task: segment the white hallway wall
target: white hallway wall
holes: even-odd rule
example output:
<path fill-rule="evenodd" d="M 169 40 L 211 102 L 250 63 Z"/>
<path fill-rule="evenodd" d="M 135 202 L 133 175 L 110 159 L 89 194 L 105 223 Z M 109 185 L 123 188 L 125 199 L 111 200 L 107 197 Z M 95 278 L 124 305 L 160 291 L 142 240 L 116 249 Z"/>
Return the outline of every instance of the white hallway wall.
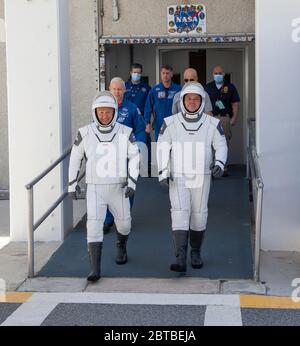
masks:
<path fill-rule="evenodd" d="M 6 48 L 5 39 L 4 4 L 4 0 L 0 0 L 0 190 L 7 190 L 9 185 L 9 174 L 8 151 L 8 132 L 7 103 L 6 70 Z"/>
<path fill-rule="evenodd" d="M 55 0 L 47 2 L 31 2 L 15 0 L 5 0 L 5 8 L 7 39 L 7 76 L 9 125 L 10 195 L 10 228 L 13 241 L 23 241 L 27 240 L 28 212 L 28 199 L 25 189 L 25 184 L 29 182 L 65 151 L 71 143 L 70 88 L 69 44 L 68 39 L 69 25 L 68 21 L 69 11 L 67 0 Z M 42 181 L 40 181 L 34 191 L 34 221 L 38 219 L 63 192 L 67 184 L 67 165 L 57 167 Z M 61 240 L 72 227 L 72 205 L 70 200 L 66 199 L 39 228 L 35 234 L 35 239 L 43 241 Z"/>
<path fill-rule="evenodd" d="M 259 158 L 263 178 L 265 182 L 262 227 L 262 247 L 266 250 L 279 250 L 300 251 L 300 200 L 299 196 L 300 186 L 300 157 L 299 153 L 300 141 L 299 90 L 300 71 L 299 67 L 300 55 L 300 0 L 287 0 L 284 6 L 274 6 L 274 0 L 256 0 L 257 34 L 257 77 L 256 84 L 257 106 L 257 139 Z M 278 26 L 280 22 L 280 29 L 274 32 L 274 28 Z"/>

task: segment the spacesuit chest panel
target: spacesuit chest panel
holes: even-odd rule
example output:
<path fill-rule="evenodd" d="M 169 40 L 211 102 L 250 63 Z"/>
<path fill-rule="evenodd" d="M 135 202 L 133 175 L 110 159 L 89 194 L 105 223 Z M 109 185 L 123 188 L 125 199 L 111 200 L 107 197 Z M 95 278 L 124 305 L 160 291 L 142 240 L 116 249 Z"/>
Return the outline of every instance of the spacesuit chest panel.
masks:
<path fill-rule="evenodd" d="M 172 125 L 173 131 L 171 131 L 172 141 L 172 150 L 171 154 L 172 162 L 172 170 L 175 176 L 179 175 L 191 176 L 204 174 L 205 158 L 206 151 L 205 148 L 206 138 L 207 134 L 205 130 L 206 126 L 206 122 L 204 119 L 200 119 L 200 121 L 192 123 L 188 122 L 179 114 L 174 116 L 174 120 Z"/>
<path fill-rule="evenodd" d="M 89 134 L 85 139 L 85 150 L 87 158 L 86 171 L 87 176 L 86 177 L 87 183 L 89 182 L 93 184 L 106 184 L 122 182 L 127 176 L 127 152 L 128 134 L 122 131 L 122 128 L 117 123 L 112 132 L 108 133 L 102 133 L 96 128 L 98 127 L 92 125 L 89 130 Z"/>

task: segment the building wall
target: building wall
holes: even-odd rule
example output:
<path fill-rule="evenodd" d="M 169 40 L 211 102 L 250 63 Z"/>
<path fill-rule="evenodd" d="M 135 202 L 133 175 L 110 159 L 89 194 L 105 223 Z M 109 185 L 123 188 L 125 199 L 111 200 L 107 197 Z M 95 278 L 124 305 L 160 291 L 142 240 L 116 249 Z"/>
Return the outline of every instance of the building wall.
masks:
<path fill-rule="evenodd" d="M 0 64 L 0 190 L 8 190 L 9 180 L 8 155 L 8 129 L 7 106 L 7 98 L 6 75 L 6 51 L 4 23 L 4 0 L 0 0 Z"/>
<path fill-rule="evenodd" d="M 71 75 L 72 127 L 72 136 L 75 137 L 78 128 L 84 125 L 91 120 L 91 104 L 94 97 L 97 92 L 97 87 L 98 83 L 97 78 L 98 74 L 95 55 L 95 6 L 97 1 L 75 0 L 69 0 L 70 26 L 70 65 Z M 5 42 L 0 42 L 0 136 L 0 190 L 7 190 L 9 186 L 8 134 L 7 113 L 7 98 L 6 75 L 6 61 Z M 0 0 L 0 25 L 2 25 L 4 16 L 4 0 Z"/>
<path fill-rule="evenodd" d="M 299 87 L 300 71 L 299 67 L 300 47 L 300 24 L 295 24 L 300 22 L 300 2 L 296 0 L 287 0 L 282 8 L 273 5 L 273 0 L 257 1 L 257 36 L 256 49 L 257 67 L 256 71 L 257 121 L 256 127 L 257 133 L 257 144 L 262 176 L 264 180 L 263 213 L 262 218 L 262 250 L 300 251 L 300 201 L 299 197 L 300 185 L 300 163 L 299 148 L 300 144 Z M 274 28 L 280 21 L 281 29 L 275 36 Z"/>
<path fill-rule="evenodd" d="M 97 78 L 98 74 L 95 56 L 95 11 L 97 1 L 75 0 L 69 0 L 70 24 L 70 55 L 71 71 L 72 133 L 73 139 L 78 128 L 90 121 L 91 117 L 91 102 L 97 91 Z M 104 0 L 104 35 L 150 35 L 167 35 L 166 6 L 175 4 L 174 0 L 159 0 L 161 6 L 157 6 L 158 0 L 119 0 L 120 10 L 120 19 L 117 23 L 112 21 L 112 0 Z M 219 0 L 202 0 L 207 7 L 207 29 L 208 33 L 254 32 L 254 0 L 223 0 L 221 6 Z M 0 152 L 0 190 L 7 189 L 9 185 L 8 162 L 7 99 L 6 90 L 6 76 L 5 43 L 0 41 Z M 141 61 L 142 54 L 146 57 L 144 74 L 149 76 L 151 85 L 155 85 L 155 57 L 153 47 L 149 46 L 136 46 L 133 55 L 133 61 Z M 129 65 L 129 58 L 127 53 L 117 58 L 122 66 L 122 77 L 126 79 L 128 75 L 126 66 Z M 4 13 L 4 0 L 0 0 L 0 26 Z M 144 9 L 139 15 L 135 9 Z M 112 76 L 115 71 L 110 69 Z M 110 66 L 114 65 L 112 60 Z M 150 54 L 145 54 L 147 50 Z"/>
<path fill-rule="evenodd" d="M 72 134 L 74 139 L 76 135 L 77 129 L 85 125 L 91 121 L 91 107 L 92 101 L 97 92 L 97 87 L 98 83 L 97 78 L 98 74 L 95 53 L 95 12 L 96 8 L 95 5 L 96 1 L 76 0 L 69 0 L 70 26 L 70 52 L 71 86 L 71 100 L 72 122 Z"/>
<path fill-rule="evenodd" d="M 167 0 L 119 0 L 120 18 L 116 23 L 112 19 L 112 10 L 113 8 L 111 0 L 104 0 L 104 35 L 122 36 L 137 35 L 161 35 L 167 35 L 167 6 L 173 5 L 179 3 L 184 3 L 183 1 Z M 207 33 L 255 33 L 255 0 L 202 0 L 201 2 L 195 1 L 197 3 L 203 3 L 207 9 Z"/>

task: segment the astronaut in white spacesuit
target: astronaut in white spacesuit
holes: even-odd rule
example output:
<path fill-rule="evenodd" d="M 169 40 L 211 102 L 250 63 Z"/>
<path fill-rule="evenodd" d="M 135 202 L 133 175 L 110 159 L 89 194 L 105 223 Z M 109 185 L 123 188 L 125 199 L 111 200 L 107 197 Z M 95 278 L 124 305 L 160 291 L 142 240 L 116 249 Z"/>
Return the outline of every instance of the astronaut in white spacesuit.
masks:
<path fill-rule="evenodd" d="M 117 230 L 117 251 L 116 264 L 123 264 L 127 262 L 126 244 L 131 228 L 131 218 L 129 198 L 134 195 L 139 172 L 139 151 L 131 128 L 116 122 L 118 114 L 118 105 L 116 100 L 110 92 L 104 90 L 95 97 L 92 108 L 93 122 L 79 130 L 71 152 L 69 168 L 69 186 L 68 191 L 71 198 L 76 199 L 78 191 L 78 178 L 81 164 L 84 157 L 86 158 L 87 208 L 87 239 L 89 256 L 92 270 L 87 279 L 91 281 L 99 281 L 101 274 L 101 256 L 103 240 L 103 224 L 108 206 L 114 216 Z"/>
<path fill-rule="evenodd" d="M 186 262 L 188 241 L 190 237 L 191 253 L 191 264 L 193 268 L 201 268 L 203 264 L 200 251 L 206 228 L 208 212 L 208 201 L 212 174 L 215 177 L 221 177 L 227 160 L 227 147 L 225 135 L 220 121 L 204 113 L 205 101 L 205 92 L 202 86 L 196 82 L 192 82 L 185 85 L 180 95 L 181 112 L 172 116 L 165 118 L 159 135 L 157 151 L 157 158 L 160 184 L 164 187 L 169 187 L 169 195 L 171 203 L 172 232 L 176 258 L 176 263 L 172 264 L 170 270 L 177 272 L 186 272 Z M 212 154 L 215 149 L 215 155 Z"/>

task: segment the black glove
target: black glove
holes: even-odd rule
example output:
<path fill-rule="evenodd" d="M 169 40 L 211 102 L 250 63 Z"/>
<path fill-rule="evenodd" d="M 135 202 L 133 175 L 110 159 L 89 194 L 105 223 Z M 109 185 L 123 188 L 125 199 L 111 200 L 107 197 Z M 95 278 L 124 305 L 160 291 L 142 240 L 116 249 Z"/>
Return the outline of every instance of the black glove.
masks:
<path fill-rule="evenodd" d="M 80 185 L 76 185 L 75 190 L 74 192 L 69 192 L 68 194 L 71 199 L 76 200 L 77 200 L 80 194 L 81 194 L 81 190 L 79 186 Z"/>
<path fill-rule="evenodd" d="M 135 192 L 135 190 L 133 188 L 129 187 L 127 187 L 125 191 L 125 198 L 129 198 L 130 196 L 130 198 L 134 196 Z"/>
<path fill-rule="evenodd" d="M 219 178 L 223 176 L 224 171 L 219 165 L 215 165 L 213 162 L 210 166 L 211 171 L 214 178 Z"/>
<path fill-rule="evenodd" d="M 169 178 L 166 178 L 164 179 L 159 182 L 161 187 L 164 189 L 168 189 L 169 187 Z"/>

